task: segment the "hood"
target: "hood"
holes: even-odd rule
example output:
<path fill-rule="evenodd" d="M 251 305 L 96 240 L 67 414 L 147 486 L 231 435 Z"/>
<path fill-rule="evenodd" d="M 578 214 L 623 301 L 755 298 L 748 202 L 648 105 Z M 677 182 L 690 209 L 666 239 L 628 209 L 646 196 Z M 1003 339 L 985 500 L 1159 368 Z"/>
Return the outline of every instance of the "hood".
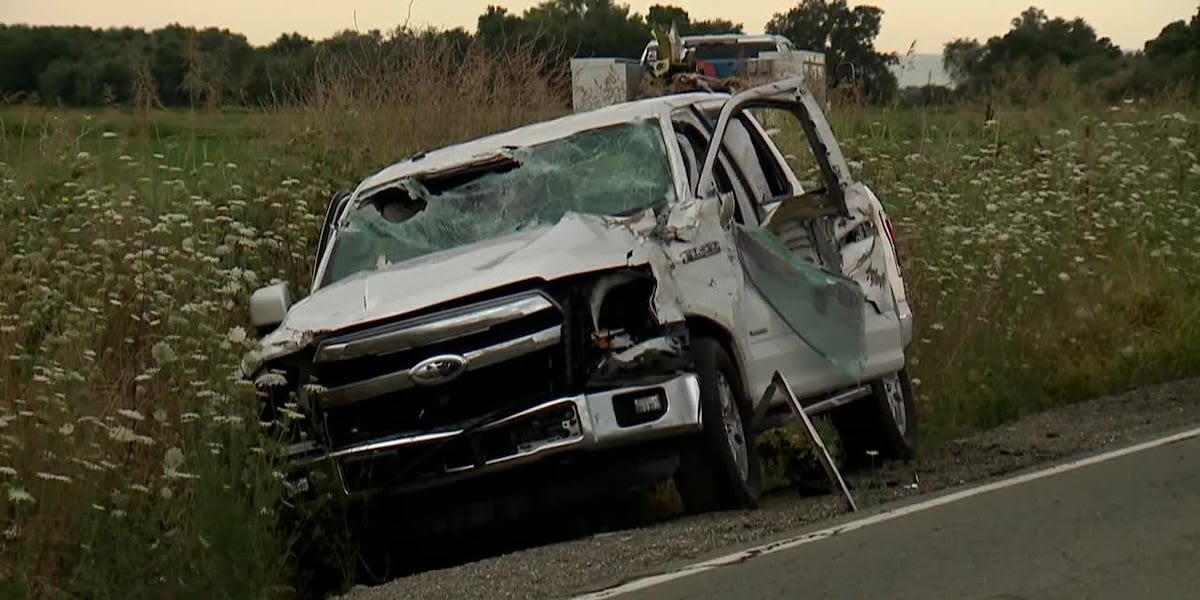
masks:
<path fill-rule="evenodd" d="M 649 211 L 636 217 L 619 219 L 572 213 L 567 214 L 555 225 L 420 257 L 373 272 L 364 272 L 320 289 L 291 308 L 280 327 L 261 341 L 263 351 L 283 345 L 296 349 L 308 344 L 314 334 L 333 331 L 407 314 L 435 304 L 525 280 L 552 280 L 580 273 L 647 264 L 650 260 L 650 250 L 657 246 L 641 234 L 654 226 L 654 214 Z"/>

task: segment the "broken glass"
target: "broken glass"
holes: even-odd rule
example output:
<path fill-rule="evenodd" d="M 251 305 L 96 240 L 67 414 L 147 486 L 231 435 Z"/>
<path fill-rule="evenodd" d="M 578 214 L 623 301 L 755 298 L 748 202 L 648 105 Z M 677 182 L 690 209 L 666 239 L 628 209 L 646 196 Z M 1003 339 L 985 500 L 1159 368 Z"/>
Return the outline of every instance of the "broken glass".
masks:
<path fill-rule="evenodd" d="M 675 201 L 674 184 L 658 120 L 645 120 L 582 132 L 538 146 L 509 149 L 503 155 L 451 173 L 401 180 L 359 201 L 339 228 L 323 284 L 331 283 L 359 272 L 373 270 L 425 255 L 556 224 L 569 212 L 622 217 L 650 208 L 662 208 Z"/>
<path fill-rule="evenodd" d="M 743 268 L 749 280 L 775 311 L 802 340 L 841 371 L 856 381 L 860 380 L 866 365 L 864 297 L 861 287 L 855 281 L 823 270 L 794 255 L 771 233 L 765 229 L 738 225 L 736 229 L 736 239 Z"/>

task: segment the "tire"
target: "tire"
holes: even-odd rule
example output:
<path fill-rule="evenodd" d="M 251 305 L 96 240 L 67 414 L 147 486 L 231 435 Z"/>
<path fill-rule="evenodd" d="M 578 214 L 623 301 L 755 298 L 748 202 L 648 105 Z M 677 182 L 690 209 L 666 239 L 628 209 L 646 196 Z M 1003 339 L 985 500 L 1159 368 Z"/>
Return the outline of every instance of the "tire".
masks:
<path fill-rule="evenodd" d="M 717 341 L 706 338 L 698 338 L 692 341 L 692 354 L 699 382 L 703 432 L 687 439 L 680 450 L 680 467 L 673 478 L 686 511 L 693 514 L 718 510 L 755 508 L 761 495 L 761 472 L 755 437 L 749 423 L 753 412 L 745 394 L 740 373 L 727 353 Z"/>
<path fill-rule="evenodd" d="M 871 384 L 872 392 L 869 396 L 833 410 L 832 418 L 842 443 L 845 464 L 852 468 L 873 465 L 881 460 L 910 460 L 915 456 L 919 440 L 917 418 L 909 378 L 906 371 L 902 370 L 895 374 L 884 378 Z"/>

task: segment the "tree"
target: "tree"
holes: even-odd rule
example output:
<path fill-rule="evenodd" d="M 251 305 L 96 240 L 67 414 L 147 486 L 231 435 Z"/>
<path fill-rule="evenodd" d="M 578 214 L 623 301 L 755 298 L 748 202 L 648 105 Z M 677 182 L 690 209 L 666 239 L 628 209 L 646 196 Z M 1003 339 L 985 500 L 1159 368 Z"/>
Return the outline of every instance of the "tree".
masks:
<path fill-rule="evenodd" d="M 705 35 L 735 33 L 740 34 L 744 32 L 744 28 L 742 24 L 723 19 L 716 19 L 693 21 L 690 15 L 685 9 L 674 6 L 654 5 L 648 9 L 646 20 L 648 27 L 655 28 L 669 29 L 674 24 L 677 28 L 681 35 Z"/>
<path fill-rule="evenodd" d="M 977 70 L 983 54 L 983 46 L 975 39 L 960 38 L 945 44 L 943 54 L 943 68 L 947 75 L 954 84 L 959 85 L 965 84 Z"/>
<path fill-rule="evenodd" d="M 668 29 L 673 25 L 677 27 L 681 33 L 690 25 L 691 21 L 690 15 L 685 9 L 674 6 L 654 5 L 648 8 L 646 19 L 648 25 L 654 28 Z"/>
<path fill-rule="evenodd" d="M 799 47 L 825 53 L 830 82 L 835 86 L 848 85 L 863 88 L 871 98 L 877 101 L 887 101 L 893 97 L 897 89 L 897 80 L 888 67 L 899 60 L 895 53 L 882 53 L 875 50 L 874 41 L 881 29 L 883 11 L 877 7 L 862 5 L 850 8 L 845 0 L 802 0 L 799 5 L 785 12 L 774 15 L 767 25 L 767 32 L 788 37 Z"/>
<path fill-rule="evenodd" d="M 1121 51 L 1109 38 L 1099 36 L 1087 22 L 1081 19 L 1049 18 L 1043 10 L 1031 6 L 1011 21 L 1011 30 L 1004 35 L 990 38 L 983 46 L 975 40 L 960 39 L 945 45 L 943 55 L 943 63 L 955 83 L 975 92 L 985 91 L 998 85 L 1003 78 L 1015 76 L 1032 80 L 1048 68 L 1067 67 L 1082 81 L 1092 81 L 1109 74 L 1118 67 Z"/>

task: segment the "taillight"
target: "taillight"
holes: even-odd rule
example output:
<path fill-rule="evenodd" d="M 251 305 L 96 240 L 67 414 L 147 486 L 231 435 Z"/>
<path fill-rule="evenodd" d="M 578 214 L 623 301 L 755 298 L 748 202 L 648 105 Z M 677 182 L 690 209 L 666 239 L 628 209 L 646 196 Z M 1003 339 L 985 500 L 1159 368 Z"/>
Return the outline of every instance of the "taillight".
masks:
<path fill-rule="evenodd" d="M 889 216 L 885 215 L 883 220 L 885 229 L 897 260 L 899 263 L 899 253 L 893 223 Z"/>

